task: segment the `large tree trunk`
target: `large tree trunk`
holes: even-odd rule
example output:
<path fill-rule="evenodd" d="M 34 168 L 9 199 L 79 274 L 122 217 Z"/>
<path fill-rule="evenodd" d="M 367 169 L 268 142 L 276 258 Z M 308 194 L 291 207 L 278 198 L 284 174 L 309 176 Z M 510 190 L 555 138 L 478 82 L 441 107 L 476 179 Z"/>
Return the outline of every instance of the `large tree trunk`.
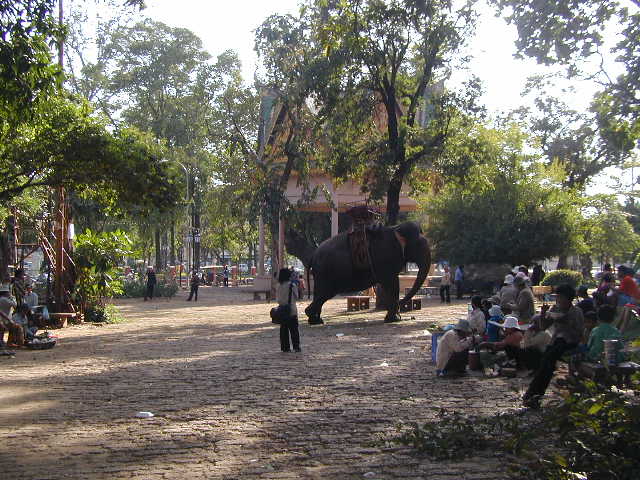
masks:
<path fill-rule="evenodd" d="M 172 221 L 170 231 L 170 263 L 173 267 L 174 266 L 176 265 L 176 261 L 175 238 L 175 223 L 176 222 Z"/>
<path fill-rule="evenodd" d="M 581 267 L 582 273 L 585 280 L 589 280 L 593 278 L 592 277 L 591 271 L 593 267 L 593 263 L 590 255 L 586 254 L 588 255 L 580 255 Z"/>
<path fill-rule="evenodd" d="M 161 240 L 161 233 L 159 228 L 156 228 L 154 233 L 155 253 L 155 269 L 158 273 L 163 270 L 161 265 L 162 263 Z"/>
<path fill-rule="evenodd" d="M 568 264 L 568 256 L 565 254 L 558 256 L 558 263 L 556 268 L 559 269 L 566 269 Z"/>

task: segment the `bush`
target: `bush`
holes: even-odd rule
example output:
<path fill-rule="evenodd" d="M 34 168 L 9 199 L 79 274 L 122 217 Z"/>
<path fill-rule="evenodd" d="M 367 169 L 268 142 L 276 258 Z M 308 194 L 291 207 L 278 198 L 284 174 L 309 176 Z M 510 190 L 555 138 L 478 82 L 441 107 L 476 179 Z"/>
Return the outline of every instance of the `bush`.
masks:
<path fill-rule="evenodd" d="M 560 269 L 547 273 L 540 285 L 547 286 L 551 286 L 555 287 L 562 284 L 568 284 L 575 288 L 576 288 L 583 283 L 583 276 L 581 272 L 569 270 Z"/>
<path fill-rule="evenodd" d="M 89 307 L 85 312 L 85 321 L 96 323 L 120 323 L 126 320 L 118 308 L 110 304 L 104 305 L 97 305 Z"/>
<path fill-rule="evenodd" d="M 123 287 L 123 291 L 120 297 L 131 298 L 139 298 L 144 297 L 146 290 L 146 285 L 145 281 L 136 279 L 137 280 L 125 280 Z M 161 281 L 156 284 L 154 291 L 154 297 L 161 297 L 170 298 L 176 295 L 179 288 L 176 282 L 169 282 Z"/>
<path fill-rule="evenodd" d="M 485 452 L 516 455 L 513 462 L 506 466 L 511 478 L 522 480 L 552 479 L 557 480 L 574 480 L 578 478 L 605 480 L 635 480 L 640 467 L 640 458 L 637 454 L 640 444 L 640 405 L 636 399 L 640 391 L 636 382 L 630 391 L 603 388 L 589 381 L 575 381 L 574 388 L 561 402 L 547 406 L 537 414 L 518 415 L 506 413 L 487 417 L 465 416 L 455 412 L 441 412 L 437 421 L 419 425 L 400 426 L 398 435 L 390 439 L 390 443 L 404 445 L 437 459 L 460 459 Z"/>

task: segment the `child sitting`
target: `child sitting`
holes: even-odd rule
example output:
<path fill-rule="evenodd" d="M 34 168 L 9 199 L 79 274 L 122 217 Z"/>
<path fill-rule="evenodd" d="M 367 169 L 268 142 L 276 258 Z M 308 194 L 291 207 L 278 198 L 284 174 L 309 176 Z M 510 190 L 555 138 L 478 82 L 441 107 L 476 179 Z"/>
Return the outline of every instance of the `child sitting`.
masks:
<path fill-rule="evenodd" d="M 589 296 L 587 286 L 583 285 L 577 289 L 577 295 L 580 300 L 577 305 L 583 312 L 585 314 L 590 311 L 595 311 L 595 307 L 593 299 Z"/>
<path fill-rule="evenodd" d="M 614 319 L 616 312 L 616 308 L 611 305 L 603 305 L 597 310 L 598 326 L 593 329 L 590 334 L 587 346 L 587 358 L 591 361 L 597 361 L 601 360 L 604 347 L 604 340 L 620 339 L 621 335 L 619 331 L 615 326 L 611 325 Z"/>
<path fill-rule="evenodd" d="M 495 342 L 499 341 L 500 327 L 496 324 L 501 324 L 503 320 L 504 316 L 502 313 L 501 307 L 498 305 L 493 305 L 489 310 L 489 321 L 487 324 L 487 342 Z"/>

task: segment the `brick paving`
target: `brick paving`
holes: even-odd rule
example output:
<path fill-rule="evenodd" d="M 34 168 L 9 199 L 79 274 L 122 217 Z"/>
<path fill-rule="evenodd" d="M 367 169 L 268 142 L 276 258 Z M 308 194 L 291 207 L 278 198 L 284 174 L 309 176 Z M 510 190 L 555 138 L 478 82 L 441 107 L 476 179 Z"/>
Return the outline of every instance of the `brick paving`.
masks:
<path fill-rule="evenodd" d="M 383 324 L 383 313 L 369 312 L 346 313 L 346 299 L 334 299 L 325 306 L 326 326 L 312 327 L 301 321 L 302 354 L 279 352 L 278 331 L 270 322 L 267 303 L 251 300 L 251 294 L 239 289 L 201 288 L 200 302 L 187 304 L 184 293 L 171 300 L 123 300 L 118 303 L 129 322 L 106 326 L 80 325 L 57 331 L 61 342 L 51 351 L 19 351 L 14 359 L 0 358 L 0 479 L 300 479 L 500 479 L 500 458 L 485 455 L 459 462 L 436 462 L 399 447 L 377 447 L 376 438 L 393 433 L 398 422 L 430 420 L 441 407 L 482 415 L 514 407 L 525 382 L 520 379 L 486 379 L 475 376 L 452 380 L 436 379 L 424 331 L 431 322 L 449 323 L 466 313 L 466 302 L 443 307 L 432 299 L 423 310 L 404 315 L 406 322 Z M 152 411 L 154 419 L 134 418 L 137 411 Z"/>

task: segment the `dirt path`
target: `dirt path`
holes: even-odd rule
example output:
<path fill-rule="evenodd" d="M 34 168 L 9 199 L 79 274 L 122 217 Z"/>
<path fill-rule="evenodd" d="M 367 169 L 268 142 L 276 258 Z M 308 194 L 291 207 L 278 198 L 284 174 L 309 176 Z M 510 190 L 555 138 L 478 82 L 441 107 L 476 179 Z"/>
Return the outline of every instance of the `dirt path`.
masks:
<path fill-rule="evenodd" d="M 372 447 L 378 435 L 392 433 L 399 421 L 423 421 L 434 418 L 440 407 L 482 414 L 515 406 L 523 381 L 472 377 L 455 380 L 436 379 L 426 351 L 424 329 L 433 321 L 448 323 L 466 314 L 466 302 L 445 307 L 433 301 L 410 320 L 395 324 L 382 324 L 383 313 L 345 313 L 345 299 L 331 300 L 325 310 L 326 327 L 311 327 L 301 321 L 302 354 L 284 354 L 279 351 L 278 331 L 270 322 L 266 303 L 251 301 L 251 294 L 234 289 L 202 288 L 199 303 L 186 303 L 184 292 L 172 300 L 126 300 L 118 303 L 129 322 L 110 326 L 81 325 L 57 331 L 61 342 L 54 350 L 39 352 L 21 351 L 12 359 L 0 358 L 0 479 L 198 479 L 292 479 L 296 478 L 351 479 L 495 479 L 500 459 L 492 456 L 454 463 L 438 463 L 411 454 L 407 449 Z M 134 418 L 137 411 L 152 411 L 157 416 L 146 420 Z"/>

